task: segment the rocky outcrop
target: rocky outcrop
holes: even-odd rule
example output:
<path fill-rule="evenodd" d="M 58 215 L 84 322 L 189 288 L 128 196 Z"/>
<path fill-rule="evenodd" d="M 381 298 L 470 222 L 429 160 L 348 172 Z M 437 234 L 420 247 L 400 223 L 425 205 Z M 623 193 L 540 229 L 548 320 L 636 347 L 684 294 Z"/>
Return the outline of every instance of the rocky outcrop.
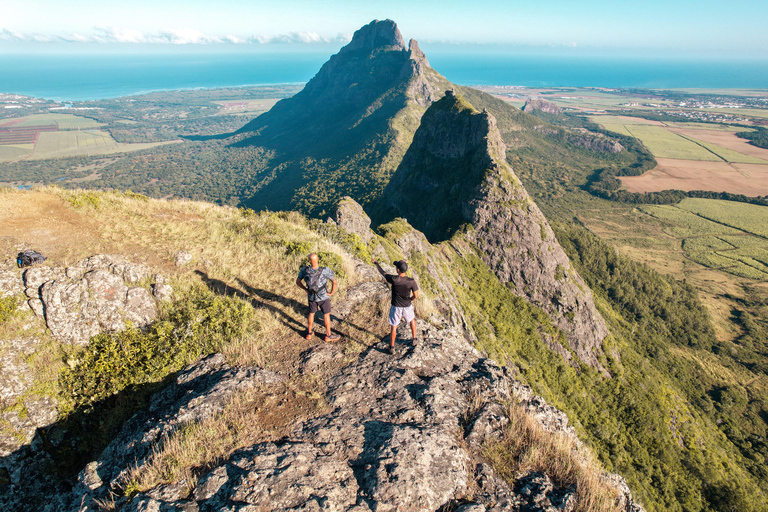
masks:
<path fill-rule="evenodd" d="M 565 333 L 570 346 L 582 362 L 601 369 L 598 356 L 602 351 L 602 342 L 608 332 L 604 321 L 596 309 L 589 289 L 572 266 L 543 215 L 505 160 L 506 147 L 490 113 L 477 111 L 461 96 L 450 93 L 428 109 L 409 149 L 384 194 L 385 207 L 394 215 L 404 217 L 433 242 L 447 240 L 468 222 L 472 227 L 462 236 L 476 247 L 480 256 L 502 283 L 509 283 L 515 293 L 548 312 L 556 326 Z M 566 358 L 570 357 L 567 351 L 561 351 Z M 430 197 L 426 205 L 423 197 Z"/>
<path fill-rule="evenodd" d="M 230 368 L 221 354 L 214 354 L 192 365 L 178 375 L 174 383 L 153 397 L 147 409 L 134 416 L 124 426 L 121 433 L 102 453 L 98 461 L 92 463 L 80 474 L 78 482 L 72 493 L 71 502 L 78 505 L 82 511 L 100 509 L 95 500 L 106 498 L 110 492 L 127 484 L 129 471 L 134 467 L 145 464 L 153 449 L 184 425 L 202 421 L 221 412 L 235 394 L 260 386 L 274 386 L 286 379 L 274 373 L 256 368 Z"/>
<path fill-rule="evenodd" d="M 553 103 L 538 97 L 533 97 L 528 100 L 527 101 L 522 109 L 524 112 L 531 113 L 538 110 L 549 114 L 558 115 L 562 114 L 562 110 L 557 105 Z"/>
<path fill-rule="evenodd" d="M 394 357 L 382 351 L 383 343 L 368 349 L 358 359 L 329 379 L 326 397 L 331 413 L 298 424 L 290 435 L 276 442 L 265 442 L 239 450 L 201 476 L 191 492 L 180 492 L 181 487 L 166 486 L 135 496 L 122 510 L 138 511 L 149 510 L 303 510 L 356 511 L 435 510 L 454 509 L 489 511 L 512 510 L 569 510 L 576 498 L 573 489 L 556 486 L 548 476 L 537 472 L 523 475 L 515 486 L 510 486 L 480 457 L 478 449 L 485 441 L 499 436 L 506 423 L 502 404 L 519 396 L 525 406 L 568 433 L 567 419 L 519 384 L 513 385 L 503 370 L 472 347 L 457 329 L 437 330 L 420 321 L 420 340 L 400 340 Z M 187 407 L 191 404 L 207 413 L 218 408 L 224 395 L 211 392 L 218 388 L 232 390 L 277 378 L 266 372 L 250 369 L 226 369 L 218 355 L 187 369 L 172 387 L 155 397 L 149 411 L 133 418 L 101 457 L 81 473 L 78 485 L 69 498 L 81 510 L 96 510 L 94 500 L 118 483 L 132 461 L 140 468 L 160 435 L 197 418 Z M 320 346 L 314 350 L 326 351 L 329 347 Z"/>
<path fill-rule="evenodd" d="M 620 153 L 624 148 L 618 141 L 593 133 L 579 135 L 571 138 L 572 142 L 576 145 L 584 148 L 603 153 Z"/>
<path fill-rule="evenodd" d="M 370 228 L 371 220 L 360 205 L 348 196 L 344 196 L 337 204 L 333 213 L 332 218 L 337 225 L 350 233 L 357 234 L 366 244 L 373 238 L 373 234 Z"/>
<path fill-rule="evenodd" d="M 140 328 L 155 320 L 158 312 L 155 300 L 148 290 L 139 286 L 127 286 L 149 278 L 152 271 L 145 265 L 132 263 L 121 256 L 107 255 L 96 255 L 67 268 L 38 266 L 27 269 L 22 275 L 29 306 L 37 315 L 44 318 L 54 337 L 64 342 L 84 345 L 93 336 L 101 332 L 123 330 L 127 321 Z M 161 284 L 155 283 L 155 290 L 159 300 L 169 297 L 172 291 L 160 275 Z"/>

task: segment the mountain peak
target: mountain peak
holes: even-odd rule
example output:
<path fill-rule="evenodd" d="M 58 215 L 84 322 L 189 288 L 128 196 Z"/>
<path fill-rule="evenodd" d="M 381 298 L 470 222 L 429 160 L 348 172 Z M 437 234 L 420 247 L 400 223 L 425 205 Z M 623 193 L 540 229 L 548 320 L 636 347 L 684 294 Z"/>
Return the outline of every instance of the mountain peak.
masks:
<path fill-rule="evenodd" d="M 402 51 L 407 49 L 406 45 L 398 28 L 394 21 L 388 19 L 384 20 L 374 20 L 356 31 L 353 36 L 352 41 L 341 50 L 345 52 L 352 51 L 365 50 L 372 51 L 383 48 Z"/>

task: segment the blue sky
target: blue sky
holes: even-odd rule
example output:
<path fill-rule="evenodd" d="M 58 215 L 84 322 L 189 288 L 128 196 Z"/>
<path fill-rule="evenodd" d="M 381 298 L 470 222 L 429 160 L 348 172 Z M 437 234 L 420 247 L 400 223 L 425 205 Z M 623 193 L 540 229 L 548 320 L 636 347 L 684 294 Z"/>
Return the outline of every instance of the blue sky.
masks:
<path fill-rule="evenodd" d="M 669 50 L 687 54 L 766 56 L 768 51 L 768 0 L 697 1 L 653 0 L 539 0 L 511 1 L 397 0 L 366 2 L 339 0 L 285 0 L 264 2 L 257 0 L 73 0 L 0 0 L 0 51 L 60 49 L 78 51 L 124 47 L 169 47 L 209 45 L 222 49 L 267 48 L 292 44 L 304 46 L 342 46 L 356 29 L 374 19 L 390 18 L 396 21 L 405 39 L 414 38 L 424 45 L 446 44 L 481 45 L 491 48 L 512 46 L 570 51 L 633 51 L 665 54 Z"/>

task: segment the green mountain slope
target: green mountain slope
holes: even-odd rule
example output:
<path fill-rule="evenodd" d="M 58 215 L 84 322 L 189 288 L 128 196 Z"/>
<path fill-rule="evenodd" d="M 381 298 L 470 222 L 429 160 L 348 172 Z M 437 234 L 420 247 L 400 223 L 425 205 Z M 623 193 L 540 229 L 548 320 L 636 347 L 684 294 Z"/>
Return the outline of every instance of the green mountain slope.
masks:
<path fill-rule="evenodd" d="M 242 138 L 233 145 L 239 147 L 255 146 L 268 148 L 276 154 L 260 176 L 265 176 L 255 193 L 244 201 L 245 205 L 260 209 L 298 209 L 313 216 L 327 211 L 342 195 L 350 195 L 365 204 L 381 192 L 408 146 L 424 110 L 448 88 L 449 82 L 431 68 L 415 41 L 406 46 L 394 22 L 386 20 L 373 22 L 357 31 L 351 42 L 330 59 L 300 93 L 279 102 L 268 112 L 251 121 L 239 131 Z"/>

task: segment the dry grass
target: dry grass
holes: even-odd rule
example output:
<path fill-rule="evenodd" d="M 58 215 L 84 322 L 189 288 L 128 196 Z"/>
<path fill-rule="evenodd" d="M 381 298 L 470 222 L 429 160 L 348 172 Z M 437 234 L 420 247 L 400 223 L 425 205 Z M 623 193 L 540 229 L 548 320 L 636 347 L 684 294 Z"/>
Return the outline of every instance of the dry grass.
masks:
<path fill-rule="evenodd" d="M 577 448 L 573 437 L 560 433 L 546 432 L 535 419 L 518 406 L 512 405 L 506 409 L 510 422 L 501 440 L 484 445 L 483 454 L 491 463 L 494 468 L 508 483 L 513 484 L 519 477 L 532 471 L 546 473 L 558 487 L 576 487 L 576 512 L 612 512 L 620 510 L 618 506 L 618 492 L 604 478 L 604 471 L 594 457 L 583 448 Z"/>
<path fill-rule="evenodd" d="M 303 383 L 282 385 L 276 388 L 249 390 L 234 396 L 223 412 L 200 422 L 186 424 L 157 444 L 148 460 L 132 469 L 122 483 L 123 491 L 127 496 L 146 491 L 162 484 L 183 483 L 189 493 L 195 488 L 198 478 L 214 467 L 222 463 L 236 450 L 263 442 L 276 440 L 286 435 L 296 419 L 304 419 L 325 412 L 325 403 L 321 395 L 311 389 L 318 384 L 310 379 Z"/>

